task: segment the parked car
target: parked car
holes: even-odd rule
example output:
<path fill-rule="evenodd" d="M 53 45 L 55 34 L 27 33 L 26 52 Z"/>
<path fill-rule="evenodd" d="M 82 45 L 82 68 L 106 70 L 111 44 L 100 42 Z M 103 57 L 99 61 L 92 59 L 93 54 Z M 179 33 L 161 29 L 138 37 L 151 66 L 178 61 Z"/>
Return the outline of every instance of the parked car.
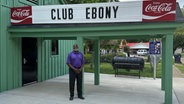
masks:
<path fill-rule="evenodd" d="M 148 51 L 144 49 L 141 49 L 137 51 L 137 55 L 139 55 L 143 56 L 148 54 Z"/>

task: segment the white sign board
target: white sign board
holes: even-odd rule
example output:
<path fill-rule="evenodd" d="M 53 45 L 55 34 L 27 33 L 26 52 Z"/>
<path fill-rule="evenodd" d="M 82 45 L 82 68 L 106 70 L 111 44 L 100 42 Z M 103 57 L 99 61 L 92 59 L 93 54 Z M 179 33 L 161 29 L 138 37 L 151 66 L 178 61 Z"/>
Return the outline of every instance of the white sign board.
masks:
<path fill-rule="evenodd" d="M 32 7 L 33 13 L 33 24 L 36 23 L 46 23 L 44 22 L 51 23 L 86 23 L 97 22 L 95 23 L 104 22 L 121 22 L 142 21 L 142 12 L 136 12 L 139 11 L 143 8 L 141 6 L 142 2 L 133 2 L 131 3 L 121 2 L 119 3 L 108 3 L 88 4 L 73 5 L 53 6 L 36 6 Z M 131 9 L 129 8 L 133 5 L 135 6 L 131 8 Z"/>
<path fill-rule="evenodd" d="M 61 5 L 31 6 L 21 7 L 11 8 L 11 23 L 14 24 L 58 24 L 79 23 L 104 23 L 123 22 L 144 22 L 165 21 L 175 21 L 175 13 L 176 1 L 174 0 L 170 1 L 166 0 L 159 1 L 157 0 L 152 0 L 144 1 L 146 0 L 142 0 L 138 1 L 133 1 L 119 2 L 101 3 L 83 4 Z"/>

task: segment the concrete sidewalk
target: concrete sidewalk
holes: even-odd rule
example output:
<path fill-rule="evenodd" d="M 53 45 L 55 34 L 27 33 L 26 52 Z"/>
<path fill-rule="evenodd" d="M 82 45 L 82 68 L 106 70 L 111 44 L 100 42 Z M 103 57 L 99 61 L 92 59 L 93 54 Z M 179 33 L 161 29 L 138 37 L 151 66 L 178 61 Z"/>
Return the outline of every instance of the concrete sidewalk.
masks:
<path fill-rule="evenodd" d="M 176 96 L 178 100 L 179 104 L 184 104 L 184 74 L 178 69 L 176 69 L 178 68 L 173 65 L 173 88 Z M 181 58 L 182 63 L 184 63 L 184 58 Z"/>
<path fill-rule="evenodd" d="M 173 86 L 175 94 L 178 100 L 179 104 L 184 104 L 184 78 L 174 78 L 173 81 Z"/>
<path fill-rule="evenodd" d="M 139 79 L 138 77 L 134 77 L 122 76 L 114 77 L 114 75 L 111 75 L 101 74 L 100 77 L 101 82 L 99 86 L 96 86 L 92 83 L 94 83 L 94 74 L 86 73 L 85 74 L 84 80 L 85 86 L 85 100 L 81 100 L 76 97 L 73 101 L 69 101 L 68 79 L 68 75 L 63 76 L 40 83 L 35 84 L 20 88 L 5 92 L 1 93 L 0 94 L 0 104 L 164 104 L 164 93 L 161 89 L 161 81 L 160 79 L 154 80 L 151 78 L 143 78 Z M 173 95 L 173 104 L 178 104 L 177 98 L 176 98 L 174 94 Z"/>

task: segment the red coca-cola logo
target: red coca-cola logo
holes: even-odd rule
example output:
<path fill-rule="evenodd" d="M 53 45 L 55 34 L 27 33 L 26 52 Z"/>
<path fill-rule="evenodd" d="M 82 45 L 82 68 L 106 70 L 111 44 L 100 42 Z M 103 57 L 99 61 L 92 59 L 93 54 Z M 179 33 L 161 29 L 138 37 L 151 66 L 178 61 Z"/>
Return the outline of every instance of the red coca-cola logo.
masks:
<path fill-rule="evenodd" d="M 32 24 L 32 8 L 30 7 L 20 7 L 18 8 L 11 8 L 11 23 L 14 24 Z"/>
<path fill-rule="evenodd" d="M 171 3 L 163 3 L 158 5 L 148 4 L 147 7 L 145 9 L 146 12 L 167 12 L 171 11 L 172 7 L 173 4 Z"/>
<path fill-rule="evenodd" d="M 176 0 L 151 0 L 149 1 L 143 1 L 143 22 L 146 21 L 175 21 L 176 9 Z"/>
<path fill-rule="evenodd" d="M 18 18 L 26 17 L 30 15 L 30 10 L 15 10 L 14 12 L 13 10 L 12 17 L 20 17 Z"/>

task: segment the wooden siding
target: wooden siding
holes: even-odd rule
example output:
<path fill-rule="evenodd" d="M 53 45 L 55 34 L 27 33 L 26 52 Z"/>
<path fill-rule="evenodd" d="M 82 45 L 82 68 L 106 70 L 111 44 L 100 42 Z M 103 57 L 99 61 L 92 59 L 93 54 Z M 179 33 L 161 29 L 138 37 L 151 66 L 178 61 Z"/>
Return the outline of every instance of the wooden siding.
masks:
<path fill-rule="evenodd" d="M 10 34 L 11 33 L 8 33 L 7 29 L 10 25 L 10 8 L 13 7 L 31 5 L 36 5 L 25 0 L 0 0 L 0 29 L 0 92 L 23 86 L 22 85 L 22 60 L 21 51 L 22 53 L 21 46 L 21 38 L 12 38 Z M 66 65 L 66 58 L 67 54 L 71 51 L 72 47 L 72 45 L 75 41 L 76 40 L 71 41 L 67 40 L 63 40 L 59 41 L 59 55 L 52 56 L 51 53 L 51 43 L 50 45 L 51 40 L 45 40 L 41 38 L 37 38 L 38 42 L 38 81 L 42 81 L 62 75 L 68 73 L 68 69 Z M 60 3 L 59 0 L 39 0 L 39 5 L 58 4 Z"/>
<path fill-rule="evenodd" d="M 72 45 L 77 41 L 73 40 L 59 40 L 59 54 L 57 55 L 51 55 L 51 40 L 46 40 L 40 39 L 39 47 L 42 47 L 37 49 L 39 49 L 38 51 L 40 62 L 39 60 L 41 66 L 38 66 L 39 70 L 38 75 L 40 76 L 38 80 L 41 81 L 48 80 L 46 79 L 54 78 L 58 76 L 67 74 L 68 72 L 68 66 L 66 64 L 66 58 L 68 54 L 72 49 Z"/>

